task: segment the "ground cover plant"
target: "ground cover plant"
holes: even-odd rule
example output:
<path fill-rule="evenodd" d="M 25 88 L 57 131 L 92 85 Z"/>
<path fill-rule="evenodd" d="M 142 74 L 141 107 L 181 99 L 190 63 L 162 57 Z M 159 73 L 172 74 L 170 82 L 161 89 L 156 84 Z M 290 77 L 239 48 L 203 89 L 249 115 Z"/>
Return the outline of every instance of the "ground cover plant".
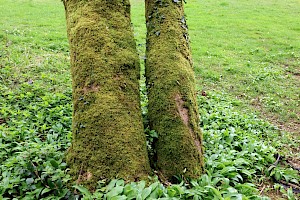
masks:
<path fill-rule="evenodd" d="M 198 101 L 204 138 L 206 174 L 194 180 L 187 180 L 183 177 L 177 177 L 178 184 L 170 185 L 157 179 L 154 175 L 149 182 L 128 183 L 121 180 L 100 180 L 98 189 L 93 194 L 79 185 L 72 185 L 64 159 L 64 153 L 71 143 L 71 81 L 69 73 L 68 46 L 66 35 L 63 6 L 60 1 L 48 0 L 14 1 L 0 0 L 0 21 L 2 25 L 0 33 L 0 199 L 75 199 L 80 197 L 86 199 L 268 199 L 267 194 L 274 198 L 297 199 L 300 178 L 295 166 L 288 164 L 291 156 L 299 160 L 299 142 L 296 137 L 277 128 L 254 114 L 249 114 L 248 103 L 257 104 L 250 100 L 258 94 L 261 100 L 259 106 L 267 116 L 274 114 L 276 122 L 281 123 L 279 116 L 288 124 L 295 127 L 299 118 L 299 95 L 297 77 L 299 66 L 299 44 L 295 34 L 299 32 L 299 23 L 294 15 L 299 13 L 299 4 L 295 1 L 260 1 L 255 8 L 247 1 L 211 1 L 200 1 L 190 0 L 186 5 L 196 71 L 199 80 L 198 85 L 199 92 Z M 143 2 L 137 0 L 133 2 L 133 21 L 141 60 L 144 60 L 144 47 L 145 33 Z M 268 18 L 270 24 L 263 28 L 256 22 L 267 13 L 273 16 L 283 16 L 274 22 Z M 265 46 L 260 46 L 256 34 L 252 31 L 257 28 L 260 36 L 264 35 L 266 30 L 270 31 L 269 38 L 263 38 Z M 157 136 L 154 130 L 146 130 L 149 144 Z M 240 24 L 242 28 L 232 31 L 233 24 Z M 278 27 L 290 26 L 283 34 Z M 147 106 L 147 98 L 143 96 L 142 104 Z M 256 15 L 251 15 L 250 8 L 256 10 Z M 245 30 L 250 31 L 253 35 L 246 36 Z M 250 38 L 237 40 L 237 36 Z M 254 49 L 253 55 L 248 53 L 249 49 Z M 145 87 L 141 87 L 141 91 L 145 94 Z M 270 90 L 278 91 L 282 97 Z M 144 115 L 148 108 L 143 107 Z M 238 84 L 243 79 L 246 83 Z M 250 58 L 250 66 L 246 65 Z M 240 11 L 233 15 L 234 10 Z M 288 6 L 289 12 L 284 11 Z M 265 78 L 256 78 L 260 75 Z M 239 96 L 244 93 L 248 96 Z"/>

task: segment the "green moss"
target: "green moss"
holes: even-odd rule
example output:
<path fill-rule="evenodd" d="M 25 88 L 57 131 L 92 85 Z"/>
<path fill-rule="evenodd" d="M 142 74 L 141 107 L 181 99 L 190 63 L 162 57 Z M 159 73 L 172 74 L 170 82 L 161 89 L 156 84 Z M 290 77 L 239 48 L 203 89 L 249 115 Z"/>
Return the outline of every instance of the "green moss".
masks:
<path fill-rule="evenodd" d="M 173 175 L 184 174 L 185 176 L 194 178 L 200 175 L 203 170 L 203 160 L 202 141 L 201 132 L 199 126 L 199 114 L 198 114 L 194 87 L 195 83 L 187 31 L 182 2 L 175 3 L 173 0 L 162 0 L 156 1 L 146 0 L 147 39 L 146 66 L 146 74 L 149 98 L 149 119 L 151 128 L 157 131 L 159 136 L 155 146 L 157 154 L 157 161 L 156 165 L 166 179 L 171 180 Z"/>
<path fill-rule="evenodd" d="M 70 172 L 74 179 L 92 189 L 96 186 L 98 179 L 119 177 L 128 180 L 132 180 L 147 177 L 150 169 L 146 149 L 146 144 L 141 117 L 139 93 L 139 62 L 130 22 L 130 12 L 129 1 L 115 0 L 108 2 L 100 0 L 88 1 L 80 1 L 70 0 L 65 2 L 67 23 L 70 46 L 71 68 L 73 86 L 73 139 L 72 144 L 67 154 L 67 161 L 70 166 Z"/>

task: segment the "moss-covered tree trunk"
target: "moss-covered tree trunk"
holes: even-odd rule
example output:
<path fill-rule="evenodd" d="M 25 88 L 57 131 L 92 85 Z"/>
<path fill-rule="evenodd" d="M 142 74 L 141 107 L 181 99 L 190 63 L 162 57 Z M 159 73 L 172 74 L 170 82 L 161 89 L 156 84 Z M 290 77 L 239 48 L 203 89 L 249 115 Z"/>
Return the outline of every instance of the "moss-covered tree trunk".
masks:
<path fill-rule="evenodd" d="M 129 0 L 113 0 L 109 1 L 101 0 L 64 0 L 66 14 L 68 35 L 70 46 L 71 69 L 73 85 L 73 123 L 72 127 L 73 137 L 72 144 L 67 154 L 67 162 L 70 166 L 72 177 L 78 182 L 92 189 L 99 179 L 118 177 L 128 180 L 135 180 L 140 178 L 147 177 L 150 169 L 147 154 L 146 145 L 141 116 L 139 90 L 139 61 L 130 21 L 130 9 Z"/>
<path fill-rule="evenodd" d="M 147 43 L 146 58 L 146 77 L 148 89 L 149 107 L 149 115 L 150 127 L 158 132 L 158 139 L 155 145 L 157 157 L 156 164 L 157 168 L 167 180 L 172 180 L 172 176 L 180 174 L 194 178 L 200 175 L 203 170 L 203 160 L 202 141 L 201 132 L 199 126 L 199 118 L 194 87 L 195 83 L 190 50 L 189 45 L 187 29 L 182 0 L 146 0 Z"/>

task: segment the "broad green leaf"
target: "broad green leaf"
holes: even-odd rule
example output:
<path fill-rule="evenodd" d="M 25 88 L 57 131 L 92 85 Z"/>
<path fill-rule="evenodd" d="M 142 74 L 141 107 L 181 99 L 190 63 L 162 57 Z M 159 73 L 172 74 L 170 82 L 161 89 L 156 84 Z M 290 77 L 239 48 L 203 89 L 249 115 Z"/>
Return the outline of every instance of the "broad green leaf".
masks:
<path fill-rule="evenodd" d="M 144 181 L 140 181 L 137 186 L 138 190 L 141 191 L 145 188 L 146 182 Z"/>
<path fill-rule="evenodd" d="M 159 188 L 157 188 L 153 190 L 150 195 L 150 199 L 157 199 L 159 196 L 158 192 Z"/>
<path fill-rule="evenodd" d="M 106 197 L 109 199 L 122 193 L 124 188 L 123 186 L 117 186 L 113 188 L 106 194 Z"/>
<path fill-rule="evenodd" d="M 116 182 L 116 186 L 124 186 L 124 182 L 125 184 L 124 180 L 119 180 Z"/>
<path fill-rule="evenodd" d="M 41 191 L 41 195 L 42 195 L 52 190 L 49 188 L 44 188 L 42 192 Z"/>
<path fill-rule="evenodd" d="M 59 164 L 53 159 L 50 160 L 51 165 L 55 168 L 58 168 L 59 166 Z"/>
<path fill-rule="evenodd" d="M 176 194 L 176 190 L 172 189 L 173 188 L 169 188 L 167 189 L 169 197 L 174 197 Z"/>
<path fill-rule="evenodd" d="M 275 174 L 275 178 L 277 181 L 281 180 L 282 176 L 280 172 L 278 171 L 276 171 Z"/>
<path fill-rule="evenodd" d="M 76 189 L 82 194 L 88 198 L 92 198 L 90 197 L 92 196 L 88 189 L 80 185 L 74 185 L 73 187 Z"/>
<path fill-rule="evenodd" d="M 116 179 L 111 180 L 110 182 L 106 187 L 106 192 L 110 191 L 115 185 L 116 184 L 118 180 Z"/>
<path fill-rule="evenodd" d="M 208 188 L 212 190 L 216 197 L 220 199 L 220 200 L 224 199 L 223 198 L 221 194 L 220 191 L 219 191 L 215 188 L 211 186 L 205 186 L 205 188 Z"/>
<path fill-rule="evenodd" d="M 69 191 L 68 189 L 62 189 L 64 190 L 60 191 L 57 197 L 60 199 L 64 198 Z"/>
<path fill-rule="evenodd" d="M 27 178 L 26 181 L 27 184 L 29 185 L 33 183 L 34 181 L 34 179 L 32 178 Z"/>
<path fill-rule="evenodd" d="M 155 190 L 159 185 L 161 183 L 157 182 L 152 183 L 149 187 L 150 189 L 151 187 L 151 191 Z"/>
<path fill-rule="evenodd" d="M 127 200 L 127 197 L 124 195 L 120 196 L 115 196 L 110 199 L 112 200 Z"/>
<path fill-rule="evenodd" d="M 147 187 L 149 188 L 146 188 L 143 190 L 141 196 L 142 194 L 142 198 L 143 200 L 147 198 L 151 193 L 151 188 Z"/>

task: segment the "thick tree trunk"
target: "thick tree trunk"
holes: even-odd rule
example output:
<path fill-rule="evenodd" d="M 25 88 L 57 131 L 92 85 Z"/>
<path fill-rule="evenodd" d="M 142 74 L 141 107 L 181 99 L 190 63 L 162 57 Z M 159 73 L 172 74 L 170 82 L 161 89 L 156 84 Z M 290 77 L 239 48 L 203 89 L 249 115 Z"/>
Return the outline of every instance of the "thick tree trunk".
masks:
<path fill-rule="evenodd" d="M 101 0 L 84 1 L 80 0 L 64 0 L 67 23 L 68 35 L 70 46 L 71 69 L 73 84 L 73 137 L 72 144 L 67 154 L 67 162 L 70 166 L 71 172 L 74 179 L 92 189 L 99 179 L 119 177 L 128 180 L 134 180 L 148 176 L 150 169 L 147 155 L 146 144 L 143 128 L 140 108 L 139 85 L 138 81 L 140 72 L 139 61 L 130 21 L 130 9 L 129 0 L 113 0 L 109 1 Z"/>
<path fill-rule="evenodd" d="M 149 107 L 149 115 L 150 127 L 158 132 L 158 140 L 155 145 L 157 155 L 156 166 L 165 178 L 172 181 L 172 176 L 182 174 L 187 177 L 195 178 L 201 174 L 203 170 L 203 156 L 201 132 L 199 126 L 199 118 L 194 87 L 195 83 L 188 38 L 187 28 L 184 13 L 182 0 L 174 1 L 176 0 L 146 0 L 147 43 L 146 58 L 146 76 L 148 89 Z"/>

